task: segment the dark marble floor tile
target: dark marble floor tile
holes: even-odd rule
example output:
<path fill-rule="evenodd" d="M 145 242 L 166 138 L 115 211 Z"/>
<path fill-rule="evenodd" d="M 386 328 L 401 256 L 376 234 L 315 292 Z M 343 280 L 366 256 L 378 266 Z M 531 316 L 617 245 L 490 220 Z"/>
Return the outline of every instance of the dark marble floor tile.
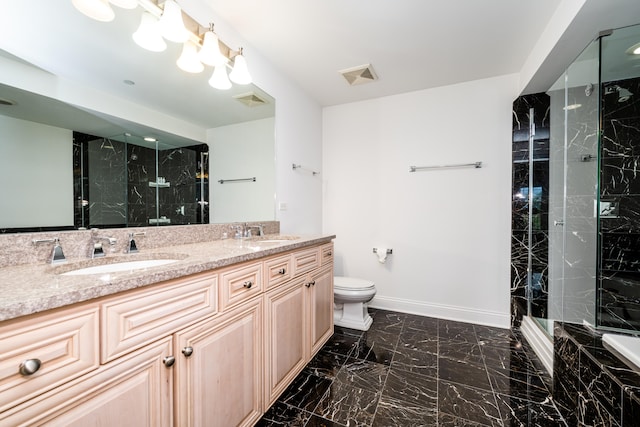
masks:
<path fill-rule="evenodd" d="M 400 335 L 396 349 L 398 351 L 402 351 L 405 349 L 436 353 L 437 351 L 438 340 L 437 336 L 427 334 L 423 331 L 410 329 L 408 330 L 404 330 Z"/>
<path fill-rule="evenodd" d="M 508 395 L 518 398 L 536 402 L 545 402 L 550 398 L 551 394 L 541 376 L 536 373 L 517 372 L 500 369 L 494 369 L 488 366 L 487 370 L 493 391 L 497 393 Z"/>
<path fill-rule="evenodd" d="M 336 381 L 349 385 L 356 388 L 360 388 L 375 392 L 379 392 L 384 386 L 389 371 L 389 367 L 385 365 L 360 359 L 350 358 L 336 376 Z"/>
<path fill-rule="evenodd" d="M 502 426 L 501 421 L 498 425 L 498 420 L 493 421 L 489 424 L 475 422 L 462 418 L 439 412 L 438 415 L 438 427 L 474 427 L 497 426 Z"/>
<path fill-rule="evenodd" d="M 439 338 L 454 341 L 477 343 L 477 339 L 473 325 L 466 323 L 440 319 L 438 322 L 438 334 Z"/>
<path fill-rule="evenodd" d="M 369 309 L 370 314 L 374 320 L 372 327 L 378 330 L 384 329 L 389 330 L 401 329 L 404 323 L 407 314 L 402 313 L 383 310 L 379 310 Z"/>
<path fill-rule="evenodd" d="M 332 384 L 331 380 L 313 375 L 300 374 L 284 392 L 279 399 L 280 402 L 306 410 L 312 411 L 323 397 Z"/>
<path fill-rule="evenodd" d="M 480 365 L 467 362 L 444 358 L 438 357 L 438 379 L 461 384 L 486 390 L 491 391 L 491 387 L 484 364 Z"/>
<path fill-rule="evenodd" d="M 355 336 L 356 337 L 360 337 L 363 335 L 364 331 L 338 326 L 334 326 L 334 334 L 347 335 Z"/>
<path fill-rule="evenodd" d="M 443 340 L 439 340 L 438 353 L 439 357 L 469 362 L 479 364 L 483 364 L 484 360 L 479 343 L 466 342 Z"/>
<path fill-rule="evenodd" d="M 377 406 L 380 399 L 380 394 L 366 390 L 352 387 L 336 380 L 327 390 L 313 412 L 322 417 L 347 426 L 368 426 L 372 424 Z"/>
<path fill-rule="evenodd" d="M 436 318 L 422 316 L 412 315 L 407 315 L 407 318 L 405 319 L 403 331 L 412 330 L 420 330 L 425 332 L 431 335 L 437 335 L 438 327 L 438 319 Z"/>
<path fill-rule="evenodd" d="M 440 412 L 483 425 L 496 426 L 502 426 L 501 417 L 495 399 L 494 394 L 490 391 L 469 387 L 464 385 L 451 383 L 446 381 L 438 381 L 438 407 Z"/>
<path fill-rule="evenodd" d="M 507 342 L 513 339 L 513 334 L 511 330 L 502 328 L 481 325 L 477 325 L 473 324 L 474 330 L 479 340 L 481 339 L 495 341 L 500 341 Z"/>
<path fill-rule="evenodd" d="M 399 401 L 383 396 L 380 401 L 371 427 L 388 427 L 393 426 L 412 427 L 433 426 L 437 425 L 437 412 L 435 408 L 429 408 L 416 403 L 408 403 L 405 401 Z"/>
<path fill-rule="evenodd" d="M 537 367 L 531 360 L 525 351 L 509 348 L 497 346 L 497 347 L 490 344 L 481 345 L 481 350 L 487 364 L 487 366 L 491 366 L 497 369 L 504 369 L 516 371 L 538 371 Z"/>
<path fill-rule="evenodd" d="M 437 380 L 434 378 L 417 374 L 399 369 L 390 369 L 382 394 L 383 398 L 393 399 L 399 401 L 415 403 L 427 408 L 437 409 Z"/>
<path fill-rule="evenodd" d="M 334 334 L 323 347 L 322 350 L 347 356 L 355 349 L 358 344 L 360 340 L 359 336 L 340 334 L 334 333 Z"/>
<path fill-rule="evenodd" d="M 367 343 L 363 341 L 361 341 L 351 354 L 351 357 L 378 363 L 389 366 L 392 362 L 395 352 L 395 347 L 389 346 L 376 342 Z"/>
<path fill-rule="evenodd" d="M 313 414 L 305 426 L 306 427 L 347 427 L 343 424 L 340 424 L 336 422 L 320 417 L 314 414 Z"/>
<path fill-rule="evenodd" d="M 302 373 L 313 375 L 330 379 L 334 379 L 348 358 L 346 355 L 336 353 L 332 353 L 321 349 L 314 357 L 304 369 Z"/>
<path fill-rule="evenodd" d="M 424 352 L 404 349 L 403 351 L 397 350 L 393 357 L 391 365 L 391 370 L 396 368 L 426 376 L 437 377 L 438 373 L 438 358 L 436 353 Z"/>
<path fill-rule="evenodd" d="M 542 403 L 536 403 L 508 396 L 498 394 L 496 398 L 503 422 L 505 427 L 527 427 L 531 426 L 542 427 L 558 427 L 566 425 L 560 414 L 550 399 Z"/>
<path fill-rule="evenodd" d="M 281 402 L 276 402 L 263 416 L 256 425 L 259 427 L 273 427 L 277 426 L 290 427 L 303 427 L 311 417 L 312 414 L 303 410 L 286 404 Z"/>

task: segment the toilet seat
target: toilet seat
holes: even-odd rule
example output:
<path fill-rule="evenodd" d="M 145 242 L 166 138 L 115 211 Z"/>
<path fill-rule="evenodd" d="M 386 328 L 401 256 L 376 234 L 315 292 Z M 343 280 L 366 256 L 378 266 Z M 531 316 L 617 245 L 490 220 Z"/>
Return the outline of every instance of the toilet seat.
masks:
<path fill-rule="evenodd" d="M 375 288 L 375 284 L 371 281 L 363 279 L 348 277 L 338 276 L 334 276 L 334 290 L 355 291 L 363 291 L 372 290 Z"/>

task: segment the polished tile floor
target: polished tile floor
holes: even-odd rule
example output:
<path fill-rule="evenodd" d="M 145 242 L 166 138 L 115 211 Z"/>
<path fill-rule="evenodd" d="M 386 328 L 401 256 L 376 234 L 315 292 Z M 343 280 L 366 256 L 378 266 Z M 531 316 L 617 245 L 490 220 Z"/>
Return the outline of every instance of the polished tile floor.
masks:
<path fill-rule="evenodd" d="M 518 335 L 507 330 L 388 311 L 369 309 L 375 321 L 368 332 L 336 327 L 334 335 L 259 422 L 258 426 L 385 426 L 566 426 L 551 399 L 549 376 L 531 351 Z"/>

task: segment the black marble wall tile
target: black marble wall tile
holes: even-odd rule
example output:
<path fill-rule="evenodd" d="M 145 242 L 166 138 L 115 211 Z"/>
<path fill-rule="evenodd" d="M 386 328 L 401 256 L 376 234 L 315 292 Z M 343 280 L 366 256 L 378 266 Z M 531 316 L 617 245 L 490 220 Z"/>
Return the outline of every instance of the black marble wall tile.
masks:
<path fill-rule="evenodd" d="M 602 233 L 601 238 L 602 256 L 602 269 L 608 272 L 614 271 L 627 272 L 635 272 L 640 273 L 640 233 Z M 640 278 L 640 274 L 637 274 L 638 278 Z M 640 297 L 639 293 L 635 294 Z"/>
<path fill-rule="evenodd" d="M 622 388 L 603 367 L 588 351 L 580 351 L 580 390 L 588 392 L 589 396 L 594 398 L 603 409 L 607 411 L 612 419 L 616 419 L 621 414 L 622 408 Z"/>
<path fill-rule="evenodd" d="M 592 396 L 588 391 L 580 391 L 578 394 L 578 405 L 576 413 L 577 413 L 578 423 L 580 426 L 601 427 L 620 427 L 619 423 L 620 419 L 612 416 L 598 400 Z"/>
<path fill-rule="evenodd" d="M 630 426 L 635 427 L 640 426 L 640 389 L 632 388 L 627 388 L 624 393 L 623 408 L 624 408 L 622 422 L 622 427 Z"/>

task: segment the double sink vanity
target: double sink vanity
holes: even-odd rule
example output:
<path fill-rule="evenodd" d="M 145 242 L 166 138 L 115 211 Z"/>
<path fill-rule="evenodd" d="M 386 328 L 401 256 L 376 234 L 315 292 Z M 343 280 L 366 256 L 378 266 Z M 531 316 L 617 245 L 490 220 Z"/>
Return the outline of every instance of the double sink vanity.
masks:
<path fill-rule="evenodd" d="M 254 425 L 333 333 L 333 236 L 287 236 L 276 234 L 246 239 L 218 239 L 161 246 L 163 239 L 180 242 L 180 238 L 159 237 L 156 245 L 139 244 L 139 254 L 112 253 L 101 259 L 71 259 L 63 264 L 32 263 L 0 268 L 0 283 L 3 295 L 0 305 L 0 425 L 68 425 L 227 426 Z M 181 227 L 171 227 L 172 232 L 179 234 Z"/>

